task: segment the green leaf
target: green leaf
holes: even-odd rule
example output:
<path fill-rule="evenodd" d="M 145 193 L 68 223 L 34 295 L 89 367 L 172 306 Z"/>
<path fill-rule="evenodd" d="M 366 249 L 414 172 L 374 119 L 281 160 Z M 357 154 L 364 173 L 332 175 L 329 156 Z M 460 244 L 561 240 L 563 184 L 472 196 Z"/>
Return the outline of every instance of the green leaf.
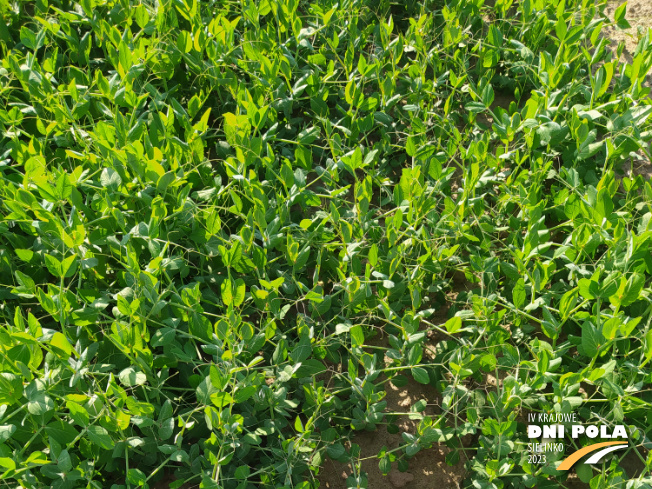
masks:
<path fill-rule="evenodd" d="M 72 190 L 72 186 L 68 177 L 66 173 L 62 172 L 57 179 L 56 184 L 56 195 L 58 200 L 65 200 L 71 197 Z"/>
<path fill-rule="evenodd" d="M 615 338 L 621 326 L 621 322 L 620 318 L 615 317 L 606 321 L 602 326 L 602 334 L 607 340 L 611 340 Z"/>
<path fill-rule="evenodd" d="M 33 50 L 38 49 L 38 45 L 37 38 L 36 34 L 27 27 L 23 26 L 20 30 L 20 40 L 26 48 Z"/>
<path fill-rule="evenodd" d="M 62 265 L 60 261 L 52 255 L 46 254 L 44 258 L 46 266 L 50 273 L 56 277 L 60 278 L 64 276 L 62 269 Z"/>
<path fill-rule="evenodd" d="M 294 427 L 297 432 L 302 433 L 304 432 L 304 427 L 301 420 L 299 416 L 298 415 L 295 419 Z"/>
<path fill-rule="evenodd" d="M 542 145 L 549 145 L 553 139 L 559 136 L 562 132 L 562 127 L 556 122 L 551 121 L 542 124 L 537 127 L 536 132 L 539 136 Z"/>
<path fill-rule="evenodd" d="M 227 278 L 222 283 L 220 286 L 222 300 L 226 306 L 232 305 L 233 301 L 233 292 L 232 281 Z"/>
<path fill-rule="evenodd" d="M 619 287 L 619 281 L 618 279 L 620 275 L 619 272 L 613 272 L 606 277 L 603 281 L 598 291 L 598 297 L 603 299 L 607 299 L 617 292 Z"/>
<path fill-rule="evenodd" d="M 146 27 L 149 21 L 149 14 L 145 6 L 141 4 L 135 10 L 135 19 L 138 26 L 142 29 Z"/>
<path fill-rule="evenodd" d="M 561 298 L 559 308 L 560 316 L 564 319 L 568 318 L 571 311 L 576 305 L 579 292 L 578 288 L 573 288 L 565 293 Z"/>
<path fill-rule="evenodd" d="M 355 325 L 350 328 L 349 333 L 350 331 L 352 346 L 357 347 L 364 345 L 364 341 L 365 341 L 363 329 L 361 325 Z"/>
<path fill-rule="evenodd" d="M 627 6 L 627 2 L 625 2 L 617 8 L 614 13 L 614 20 L 617 25 L 620 29 L 629 29 L 632 27 L 629 23 L 625 18 Z"/>
<path fill-rule="evenodd" d="M 83 407 L 79 404 L 73 401 L 67 401 L 66 406 L 68 409 L 73 420 L 79 425 L 83 427 L 88 426 L 89 422 L 89 412 Z"/>
<path fill-rule="evenodd" d="M 525 284 L 523 279 L 521 277 L 516 283 L 512 291 L 513 295 L 513 299 L 514 305 L 517 309 L 521 309 L 524 305 L 526 300 Z"/>
<path fill-rule="evenodd" d="M 58 353 L 60 355 L 62 355 L 66 358 L 70 357 L 73 350 L 71 345 L 65 335 L 59 332 L 55 332 L 50 341 L 50 346 L 54 348 Z"/>
<path fill-rule="evenodd" d="M 445 327 L 448 332 L 448 333 L 453 334 L 459 331 L 462 327 L 462 319 L 456 316 L 446 321 L 445 326 Z"/>
<path fill-rule="evenodd" d="M 220 391 L 222 392 L 216 392 L 211 394 L 210 397 L 212 404 L 221 409 L 233 402 L 233 398 L 229 393 Z"/>
<path fill-rule="evenodd" d="M 241 305 L 245 298 L 246 287 L 243 279 L 240 278 L 236 280 L 235 287 L 235 293 L 233 297 L 233 302 L 236 307 Z"/>
<path fill-rule="evenodd" d="M 584 278 L 580 279 L 578 283 L 579 293 L 586 299 L 592 300 L 599 295 L 599 286 L 597 282 L 589 279 Z"/>
<path fill-rule="evenodd" d="M 173 328 L 165 327 L 163 328 L 157 329 L 152 338 L 151 345 L 155 347 L 165 346 L 170 344 L 174 341 L 176 334 L 176 330 Z"/>
<path fill-rule="evenodd" d="M 541 374 L 545 374 L 548 370 L 548 369 L 550 362 L 550 353 L 546 350 L 542 350 L 540 353 L 540 357 L 538 362 L 537 365 L 538 370 Z"/>
<path fill-rule="evenodd" d="M 480 361 L 480 365 L 482 370 L 489 373 L 495 371 L 497 363 L 496 355 L 490 354 L 486 354 L 481 357 Z"/>
<path fill-rule="evenodd" d="M 413 367 L 411 370 L 412 375 L 415 380 L 420 383 L 426 385 L 430 383 L 430 379 L 428 373 L 424 368 L 420 367 Z"/>
<path fill-rule="evenodd" d="M 340 335 L 349 332 L 351 328 L 351 326 L 343 323 L 340 323 L 336 325 L 335 331 L 334 335 Z"/>
<path fill-rule="evenodd" d="M 642 275 L 637 273 L 633 273 L 629 278 L 626 283 L 624 291 L 622 296 L 620 300 L 622 306 L 627 306 L 638 300 L 643 289 L 645 282 L 645 277 Z"/>
<path fill-rule="evenodd" d="M 218 233 L 221 228 L 221 220 L 217 211 L 213 209 L 206 220 L 206 224 L 207 232 L 212 235 Z"/>
<path fill-rule="evenodd" d="M 491 83 L 487 83 L 485 87 L 482 92 L 482 102 L 486 108 L 490 107 L 494 100 L 494 91 L 492 86 Z"/>
<path fill-rule="evenodd" d="M 372 267 L 375 267 L 378 262 L 378 256 L 379 252 L 378 247 L 376 243 L 374 243 L 371 247 L 369 251 L 368 258 L 370 263 Z"/>
<path fill-rule="evenodd" d="M 601 345 L 602 341 L 602 336 L 597 330 L 590 322 L 587 321 L 582 324 L 582 334 L 581 338 L 582 346 L 585 355 L 591 358 L 595 357 Z"/>
<path fill-rule="evenodd" d="M 130 387 L 142 385 L 146 383 L 147 379 L 146 375 L 142 372 L 137 370 L 132 367 L 129 367 L 124 369 L 119 373 L 118 377 L 121 383 L 125 386 Z"/>
<path fill-rule="evenodd" d="M 46 465 L 40 468 L 40 472 L 47 477 L 51 479 L 63 479 L 64 475 L 62 471 L 55 465 Z"/>
<path fill-rule="evenodd" d="M 222 374 L 223 373 L 214 366 L 210 367 L 209 375 L 212 385 L 218 390 L 223 390 L 227 384 L 228 380 L 229 380 L 227 376 Z"/>
<path fill-rule="evenodd" d="M 248 478 L 251 471 L 250 472 L 250 467 L 247 465 L 244 465 L 240 466 L 236 469 L 234 474 L 235 478 L 239 480 L 243 480 Z"/>
<path fill-rule="evenodd" d="M 555 26 L 555 31 L 557 35 L 557 36 L 562 42 L 566 37 L 567 31 L 567 27 L 563 17 L 560 17 L 557 22 Z"/>
<path fill-rule="evenodd" d="M 145 473 L 139 469 L 132 468 L 127 471 L 127 479 L 131 484 L 135 484 L 138 486 L 142 486 L 147 482 L 147 477 Z"/>
<path fill-rule="evenodd" d="M 642 319 L 642 317 L 640 316 L 635 318 L 630 318 L 620 325 L 620 334 L 624 337 L 629 337 L 635 328 Z"/>
<path fill-rule="evenodd" d="M 14 249 L 16 256 L 23 261 L 28 263 L 31 262 L 34 256 L 34 252 L 32 250 L 28 249 Z"/>
<path fill-rule="evenodd" d="M 210 376 L 206 376 L 200 383 L 197 387 L 196 390 L 197 401 L 202 404 L 206 405 L 210 403 L 211 397 L 213 393 L 217 392 L 217 390 L 213 385 L 210 379 Z"/>
<path fill-rule="evenodd" d="M 32 382 L 25 388 L 25 396 L 28 400 L 27 409 L 29 413 L 36 416 L 45 414 L 55 409 L 55 405 L 51 398 L 45 393 L 43 382 L 40 379 Z"/>
<path fill-rule="evenodd" d="M 235 403 L 241 403 L 245 402 L 253 396 L 256 392 L 257 388 L 253 385 L 248 385 L 250 386 L 242 387 L 238 388 L 234 396 Z"/>
<path fill-rule="evenodd" d="M 336 460 L 345 455 L 346 454 L 346 450 L 344 446 L 339 442 L 337 442 L 327 447 L 327 453 L 331 458 Z"/>
<path fill-rule="evenodd" d="M 7 471 L 11 471 L 15 470 L 16 466 L 16 464 L 14 460 L 10 458 L 4 457 L 0 457 L 0 467 L 2 467 Z"/>
<path fill-rule="evenodd" d="M 18 282 L 21 286 L 25 287 L 28 291 L 33 293 L 36 289 L 34 280 L 30 277 L 22 272 L 18 270 L 16 270 L 15 274 Z"/>
<path fill-rule="evenodd" d="M 57 314 L 58 312 L 56 305 L 51 297 L 42 290 L 43 289 L 37 288 L 37 295 L 39 302 L 44 309 L 49 313 L 53 315 Z"/>
<path fill-rule="evenodd" d="M 443 443 L 449 440 L 454 437 L 455 433 L 453 429 L 446 429 L 442 430 L 431 426 L 426 428 L 423 433 L 422 438 L 425 444 L 439 443 Z"/>
<path fill-rule="evenodd" d="M 119 45 L 119 62 L 125 73 L 128 72 L 132 65 L 132 59 L 131 50 L 127 44 L 122 40 Z"/>
<path fill-rule="evenodd" d="M 174 418 L 167 418 L 159 423 L 158 430 L 158 434 L 161 440 L 167 440 L 173 435 L 174 431 Z"/>
<path fill-rule="evenodd" d="M 307 359 L 312 353 L 312 349 L 310 339 L 308 336 L 303 336 L 300 341 L 290 353 L 290 357 L 291 357 L 294 363 L 299 363 Z"/>
<path fill-rule="evenodd" d="M 16 426 L 14 425 L 0 425 L 0 443 L 5 441 L 9 439 L 16 430 Z"/>
<path fill-rule="evenodd" d="M 578 477 L 583 483 L 588 484 L 593 477 L 593 471 L 592 466 L 582 463 L 576 465 L 575 470 Z"/>
<path fill-rule="evenodd" d="M 117 188 L 122 182 L 120 175 L 112 168 L 104 168 L 101 174 L 100 178 L 100 182 L 103 187 L 113 189 Z"/>
<path fill-rule="evenodd" d="M 113 442 L 107 430 L 100 426 L 92 425 L 87 428 L 87 433 L 91 442 L 96 445 L 104 449 L 108 450 L 113 449 Z"/>
<path fill-rule="evenodd" d="M 46 434 L 61 445 L 66 445 L 72 442 L 79 434 L 72 424 L 62 421 L 55 421 L 48 424 L 45 429 Z"/>
<path fill-rule="evenodd" d="M 63 449 L 57 457 L 57 465 L 59 469 L 63 472 L 69 472 L 72 468 L 72 462 L 68 450 Z"/>
<path fill-rule="evenodd" d="M 61 263 L 61 273 L 63 277 L 69 278 L 73 276 L 76 271 L 77 267 L 78 260 L 76 255 L 71 255 L 63 260 Z"/>
<path fill-rule="evenodd" d="M 298 142 L 303 145 L 307 145 L 310 144 L 316 140 L 318 136 L 320 131 L 318 127 L 314 126 L 307 128 L 300 132 L 297 137 Z"/>
<path fill-rule="evenodd" d="M 202 106 L 202 102 L 200 98 L 196 95 L 194 95 L 190 100 L 188 103 L 188 114 L 192 119 L 199 112 Z"/>
<path fill-rule="evenodd" d="M 193 47 L 193 43 L 190 32 L 181 29 L 178 36 L 176 45 L 179 50 L 183 53 L 189 53 Z"/>
<path fill-rule="evenodd" d="M 406 376 L 398 374 L 390 378 L 390 382 L 395 386 L 401 388 L 399 387 L 403 387 L 408 384 L 408 379 Z"/>
<path fill-rule="evenodd" d="M 595 207 L 596 219 L 596 223 L 602 224 L 603 219 L 609 218 L 613 210 L 613 202 L 608 190 L 609 189 L 603 188 L 598 193 L 596 204 Z"/>

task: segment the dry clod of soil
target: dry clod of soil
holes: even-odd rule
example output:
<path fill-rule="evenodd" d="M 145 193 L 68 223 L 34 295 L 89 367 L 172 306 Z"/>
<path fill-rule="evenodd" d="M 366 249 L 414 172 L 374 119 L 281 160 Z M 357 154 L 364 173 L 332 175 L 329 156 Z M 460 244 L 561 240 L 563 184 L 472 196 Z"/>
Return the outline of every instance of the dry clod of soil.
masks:
<path fill-rule="evenodd" d="M 401 488 L 405 487 L 408 483 L 413 481 L 414 477 L 411 473 L 407 472 L 400 472 L 394 471 L 389 474 L 389 478 L 392 485 L 397 488 Z"/>

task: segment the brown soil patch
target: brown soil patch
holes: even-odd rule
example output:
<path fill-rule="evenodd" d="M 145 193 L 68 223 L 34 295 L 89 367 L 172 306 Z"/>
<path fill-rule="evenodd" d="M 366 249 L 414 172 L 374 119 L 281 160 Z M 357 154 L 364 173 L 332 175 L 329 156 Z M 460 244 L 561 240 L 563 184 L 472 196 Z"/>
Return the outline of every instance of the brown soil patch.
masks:
<path fill-rule="evenodd" d="M 361 468 L 368 474 L 368 488 L 397 488 L 414 489 L 437 488 L 445 489 L 461 487 L 461 483 L 464 473 L 463 465 L 464 459 L 454 467 L 448 466 L 445 461 L 449 448 L 434 447 L 430 449 L 421 451 L 409 461 L 409 469 L 405 472 L 399 472 L 394 463 L 390 473 L 387 477 L 383 476 L 378 466 L 377 458 L 362 461 Z M 327 459 L 320 475 L 320 487 L 330 489 L 347 489 L 346 479 L 351 473 L 351 467 L 332 460 Z M 377 454 L 381 447 L 398 439 L 399 435 L 390 435 L 386 432 L 379 431 L 356 436 L 354 441 L 362 446 L 362 457 Z"/>
<path fill-rule="evenodd" d="M 641 175 L 644 180 L 650 180 L 652 177 L 652 163 L 644 151 L 638 151 L 637 154 L 642 159 L 631 158 L 624 162 L 621 169 L 626 177 L 635 178 L 640 175 Z"/>
<path fill-rule="evenodd" d="M 415 433 L 420 420 L 419 413 L 412 415 L 403 414 L 391 419 L 399 428 L 399 433 L 393 434 L 389 433 L 385 424 L 379 425 L 375 431 L 362 431 L 355 434 L 345 446 L 350 449 L 351 444 L 357 444 L 360 448 L 361 469 L 368 475 L 368 488 L 400 488 L 411 489 L 436 488 L 458 488 L 465 474 L 464 462 L 468 459 L 464 456 L 460 456 L 460 462 L 454 466 L 449 466 L 446 462 L 446 455 L 452 451 L 443 444 L 436 445 L 429 449 L 423 449 L 409 460 L 409 469 L 405 472 L 399 472 L 396 462 L 392 464 L 392 469 L 388 476 L 384 476 L 380 470 L 377 455 L 384 447 L 389 451 L 403 445 L 402 432 Z M 440 396 L 433 386 L 419 384 L 412 379 L 408 372 L 403 373 L 409 379 L 406 386 L 399 388 L 389 382 L 385 382 L 387 407 L 386 413 L 409 413 L 412 405 L 421 400 L 426 400 L 426 408 L 420 414 L 433 417 L 440 413 Z M 352 473 L 351 464 L 342 464 L 327 457 L 319 475 L 320 487 L 330 489 L 346 489 L 346 480 Z M 372 346 L 389 347 L 387 336 L 375 338 L 368 342 Z M 391 363 L 385 356 L 385 364 Z M 465 439 L 465 446 L 471 440 Z"/>
<path fill-rule="evenodd" d="M 631 26 L 630 29 L 623 30 L 616 27 L 605 27 L 603 30 L 605 36 L 611 40 L 611 46 L 615 50 L 620 42 L 624 42 L 625 48 L 623 52 L 623 56 L 627 62 L 631 62 L 633 54 L 640 39 L 644 36 L 647 29 L 652 27 L 652 3 L 648 0 L 629 0 L 627 3 L 627 9 L 625 17 Z M 613 20 L 615 11 L 618 7 L 624 3 L 624 0 L 613 0 L 609 2 L 605 12 L 609 18 Z M 648 77 L 648 81 L 652 78 Z"/>
<path fill-rule="evenodd" d="M 631 63 L 639 40 L 643 37 L 648 29 L 652 28 L 652 2 L 648 0 L 629 0 L 625 17 L 632 27 L 625 30 L 614 27 L 605 27 L 603 31 L 605 37 L 610 38 L 612 53 L 617 50 L 619 43 L 623 42 L 625 46 L 620 61 Z M 652 179 L 652 163 L 648 155 L 642 151 L 638 151 L 639 159 L 634 158 L 624 164 L 621 169 L 627 177 L 634 178 L 640 175 L 646 180 Z M 613 20 L 615 11 L 619 6 L 623 4 L 625 0 L 611 0 L 605 10 L 608 17 Z M 652 86 L 652 72 L 647 77 L 647 84 Z M 649 155 L 652 148 L 648 148 Z"/>
<path fill-rule="evenodd" d="M 462 456 L 459 463 L 452 467 L 447 464 L 445 458 L 451 450 L 443 444 L 429 449 L 422 450 L 409 460 L 409 469 L 405 472 L 399 472 L 396 463 L 392 464 L 392 470 L 388 476 L 384 476 L 379 468 L 377 455 L 384 446 L 389 450 L 396 448 L 402 444 L 401 432 L 414 433 L 419 421 L 401 415 L 397 423 L 400 429 L 399 434 L 390 434 L 384 426 L 379 426 L 374 432 L 361 432 L 353 436 L 351 442 L 360 446 L 361 469 L 367 473 L 370 488 L 398 488 L 413 489 L 436 488 L 458 488 L 465 474 L 464 463 L 466 459 Z M 433 388 L 410 381 L 406 386 L 400 389 L 387 382 L 387 411 L 407 412 L 414 403 L 421 399 L 425 399 L 429 402 L 424 414 L 432 415 L 437 408 L 432 399 L 436 394 Z M 346 479 L 352 472 L 351 466 L 327 458 L 319 476 L 320 487 L 330 489 L 346 489 Z"/>

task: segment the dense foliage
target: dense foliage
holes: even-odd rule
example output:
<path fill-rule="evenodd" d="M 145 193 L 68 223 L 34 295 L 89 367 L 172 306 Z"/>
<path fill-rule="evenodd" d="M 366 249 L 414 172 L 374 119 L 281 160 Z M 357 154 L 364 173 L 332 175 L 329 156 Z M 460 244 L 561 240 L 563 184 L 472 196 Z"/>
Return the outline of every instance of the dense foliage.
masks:
<path fill-rule="evenodd" d="M 613 22 L 603 15 L 604 2 L 569 0 L 390 2 L 386 0 L 191 1 L 1 0 L 0 281 L 0 478 L 7 487 L 102 488 L 151 487 L 165 472 L 200 488 L 314 487 L 325 456 L 356 464 L 357 450 L 344 442 L 359 430 L 398 429 L 384 399 L 387 381 L 403 387 L 411 376 L 441 398 L 441 415 L 423 415 L 422 401 L 411 408 L 420 421 L 417 432 L 404 434 L 401 449 L 377 454 L 382 471 L 406 469 L 411 456 L 440 442 L 454 449 L 447 461 L 457 463 L 463 435 L 473 435 L 465 488 L 561 487 L 568 474 L 527 462 L 524 412 L 576 412 L 584 423 L 626 424 L 633 435 L 627 454 L 650 466 L 652 319 L 652 185 L 640 176 L 622 174 L 639 160 L 650 158 L 650 89 L 643 84 L 652 64 L 650 33 L 641 33 L 637 50 L 625 63 L 600 32 Z M 633 481 L 613 456 L 604 465 L 577 469 L 582 479 L 600 487 L 649 487 L 647 471 Z M 367 487 L 365 473 L 354 469 L 348 487 Z M 617 9 L 615 22 L 626 27 L 625 7 Z"/>

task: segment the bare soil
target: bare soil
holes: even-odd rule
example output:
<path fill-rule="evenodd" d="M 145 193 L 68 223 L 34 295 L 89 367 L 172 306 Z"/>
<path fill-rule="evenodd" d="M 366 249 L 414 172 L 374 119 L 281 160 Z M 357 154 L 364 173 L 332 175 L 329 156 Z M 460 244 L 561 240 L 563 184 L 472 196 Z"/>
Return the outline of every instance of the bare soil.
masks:
<path fill-rule="evenodd" d="M 652 26 L 652 0 L 628 0 L 627 5 L 626 18 L 632 28 L 623 30 L 616 27 L 608 27 L 604 28 L 604 34 L 611 42 L 611 49 L 615 53 L 620 43 L 624 44 L 621 61 L 632 62 L 634 53 L 639 41 Z M 648 148 L 647 154 L 642 150 L 637 153 L 640 158 L 633 158 L 621 168 L 626 176 L 632 178 L 640 175 L 646 180 L 652 179 L 652 163 L 648 155 L 652 152 L 652 148 Z M 615 10 L 625 2 L 621 0 L 611 0 L 604 11 L 610 19 L 614 18 Z M 648 73 L 647 80 L 647 86 L 652 86 L 652 73 Z"/>
<path fill-rule="evenodd" d="M 379 461 L 375 456 L 385 447 L 390 450 L 402 445 L 401 432 L 414 433 L 418 422 L 402 415 L 397 422 L 400 430 L 398 434 L 390 434 L 384 426 L 380 426 L 375 432 L 361 432 L 352 438 L 352 442 L 361 447 L 360 458 L 372 457 L 361 462 L 361 469 L 367 473 L 370 488 L 400 488 L 411 489 L 434 488 L 458 488 L 465 474 L 464 463 L 467 459 L 463 456 L 457 465 L 451 467 L 446 462 L 445 457 L 451 450 L 443 444 L 426 450 L 422 450 L 409 460 L 409 469 L 405 472 L 399 472 L 396 462 L 392 465 L 392 470 L 388 476 L 384 476 L 377 465 Z M 387 382 L 387 412 L 409 412 L 411 405 L 424 398 L 428 404 L 424 414 L 431 415 L 438 411 L 439 397 L 434 388 L 430 386 L 425 386 L 410 380 L 406 386 L 400 389 Z M 346 479 L 352 472 L 352 467 L 327 458 L 320 474 L 320 487 L 330 489 L 346 489 Z"/>
<path fill-rule="evenodd" d="M 631 26 L 631 28 L 625 30 L 614 27 L 605 27 L 603 31 L 606 37 L 610 39 L 612 48 L 615 50 L 620 42 L 624 42 L 625 46 L 623 53 L 624 60 L 631 62 L 633 54 L 639 41 L 645 34 L 647 30 L 652 27 L 652 3 L 648 0 L 629 0 L 627 3 L 627 9 L 625 17 Z M 611 0 L 608 5 L 605 12 L 610 19 L 614 19 L 614 14 L 616 9 L 625 2 L 622 0 Z M 648 81 L 652 80 L 648 75 Z"/>
<path fill-rule="evenodd" d="M 353 436 L 350 442 L 360 446 L 361 469 L 367 473 L 369 488 L 401 488 L 410 489 L 433 488 L 459 488 L 466 472 L 464 464 L 468 459 L 463 455 L 455 466 L 447 465 L 446 456 L 451 450 L 444 443 L 429 449 L 422 450 L 409 460 L 409 469 L 403 473 L 399 471 L 396 463 L 392 463 L 392 469 L 388 476 L 384 476 L 380 470 L 376 456 L 385 447 L 388 451 L 398 447 L 403 443 L 401 432 L 416 433 L 419 419 L 410 419 L 410 415 L 401 415 L 393 421 L 399 428 L 399 432 L 395 434 L 389 433 L 385 425 L 381 425 L 373 432 L 363 431 Z M 435 416 L 441 413 L 440 405 L 441 397 L 434 387 L 417 383 L 406 373 L 409 380 L 406 386 L 399 388 L 389 382 L 385 383 L 387 407 L 385 411 L 389 413 L 408 413 L 413 405 L 423 399 L 427 404 L 422 415 Z M 348 464 L 342 464 L 327 457 L 318 478 L 322 489 L 347 489 L 346 480 L 352 472 L 352 467 Z M 388 339 L 385 334 L 368 342 L 372 346 L 389 347 Z M 445 307 L 437 316 L 436 322 L 445 321 Z M 436 342 L 439 336 L 432 333 L 429 337 L 431 342 Z M 470 436 L 463 440 L 465 448 L 470 446 Z M 389 364 L 390 360 L 385 356 L 385 363 Z"/>

